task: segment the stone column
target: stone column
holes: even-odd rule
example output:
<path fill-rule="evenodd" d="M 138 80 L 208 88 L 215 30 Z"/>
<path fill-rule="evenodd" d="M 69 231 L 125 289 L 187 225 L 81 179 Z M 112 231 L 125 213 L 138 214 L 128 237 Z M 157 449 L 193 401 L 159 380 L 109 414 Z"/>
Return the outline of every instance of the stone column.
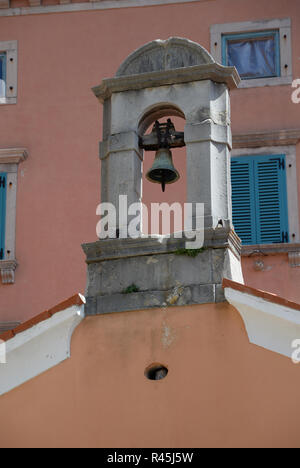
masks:
<path fill-rule="evenodd" d="M 215 228 L 219 225 L 228 226 L 232 225 L 230 173 L 230 153 L 232 142 L 230 123 L 230 112 L 227 86 L 209 81 L 209 106 L 205 108 L 204 103 L 199 102 L 197 112 L 192 113 L 185 127 L 185 137 L 187 160 L 187 202 L 204 203 L 204 228 Z"/>
<path fill-rule="evenodd" d="M 139 140 L 136 131 L 129 131 L 108 136 L 108 138 L 100 143 L 100 158 L 102 162 L 101 181 L 101 202 L 111 202 L 116 209 L 117 215 L 117 223 L 116 227 L 122 234 L 128 226 L 129 219 L 126 218 L 123 207 L 119 205 L 120 201 L 119 195 L 126 195 L 128 206 L 134 203 L 138 203 L 141 207 L 142 187 L 142 166 L 143 154 L 139 147 Z M 119 207 L 121 216 L 119 218 Z M 141 222 L 139 231 L 141 233 Z"/>

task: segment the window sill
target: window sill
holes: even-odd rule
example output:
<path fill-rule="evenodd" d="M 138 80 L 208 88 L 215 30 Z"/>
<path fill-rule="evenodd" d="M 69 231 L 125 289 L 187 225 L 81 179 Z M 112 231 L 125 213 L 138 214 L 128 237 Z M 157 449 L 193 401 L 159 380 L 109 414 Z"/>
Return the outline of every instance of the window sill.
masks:
<path fill-rule="evenodd" d="M 240 84 L 239 84 L 238 88 L 248 88 L 259 87 L 274 86 L 287 85 L 291 85 L 293 81 L 293 77 L 291 76 L 285 76 L 283 77 L 263 78 L 249 79 L 241 80 Z"/>
<path fill-rule="evenodd" d="M 2 284 L 14 284 L 15 280 L 15 271 L 18 264 L 16 260 L 14 259 L 12 260 L 0 260 L 0 268 L 1 278 Z"/>
<path fill-rule="evenodd" d="M 7 97 L 3 98 L 4 97 L 0 98 L 0 105 L 6 105 L 13 104 L 17 104 L 17 98 L 15 97 Z"/>

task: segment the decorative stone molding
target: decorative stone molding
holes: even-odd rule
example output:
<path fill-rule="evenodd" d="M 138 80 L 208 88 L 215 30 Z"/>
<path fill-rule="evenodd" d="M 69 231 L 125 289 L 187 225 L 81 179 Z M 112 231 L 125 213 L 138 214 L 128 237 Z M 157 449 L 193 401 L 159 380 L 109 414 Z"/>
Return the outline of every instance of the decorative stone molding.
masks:
<path fill-rule="evenodd" d="M 28 156 L 28 150 L 24 148 L 7 148 L 3 149 L 0 149 L 0 164 L 18 164 L 26 160 Z"/>
<path fill-rule="evenodd" d="M 241 252 L 242 256 L 252 256 L 255 254 L 270 255 L 284 253 L 296 252 L 300 252 L 300 243 L 280 243 L 278 244 L 266 244 L 248 245 L 242 246 Z"/>
<path fill-rule="evenodd" d="M 276 146 L 295 145 L 299 143 L 300 139 L 300 129 L 288 129 L 286 130 L 281 130 L 269 132 L 262 132 L 248 133 L 237 135 L 233 135 L 233 149 L 242 148 L 252 148 L 261 147 Z"/>
<path fill-rule="evenodd" d="M 273 244 L 255 245 L 243 246 L 241 254 L 246 257 L 262 257 L 270 255 L 282 254 L 283 253 L 288 254 L 288 259 L 290 267 L 300 267 L 300 244 L 290 244 Z M 264 271 L 263 258 L 253 261 L 257 267 L 256 270 L 259 271 L 259 270 Z"/>
<path fill-rule="evenodd" d="M 17 261 L 15 260 L 0 260 L 0 268 L 2 284 L 13 284 L 15 281 L 15 272 L 17 265 Z"/>
<path fill-rule="evenodd" d="M 183 68 L 211 63 L 215 62 L 211 55 L 200 45 L 185 38 L 173 37 L 166 40 L 155 40 L 146 44 L 133 52 L 126 59 L 121 65 L 116 73 L 116 77 L 141 74 Z"/>
<path fill-rule="evenodd" d="M 92 89 L 94 93 L 101 103 L 110 98 L 113 93 L 118 93 L 131 90 L 137 90 L 158 87 L 175 84 L 195 82 L 196 81 L 210 80 L 217 83 L 226 83 L 229 89 L 235 89 L 238 85 L 240 81 L 239 75 L 235 67 L 224 67 L 216 63 L 210 63 L 208 64 L 195 66 L 164 71 L 159 71 L 147 73 L 143 73 L 139 75 L 124 76 L 103 80 L 102 84 Z"/>
<path fill-rule="evenodd" d="M 85 300 L 82 296 L 78 295 L 64 303 L 38 316 L 13 330 L 0 335 L 0 339 L 4 341 L 4 347 L 6 358 L 6 364 L 0 363 L 0 396 L 33 378 L 48 370 L 69 358 L 71 354 L 70 348 L 72 335 L 75 329 L 84 318 L 84 306 Z"/>
<path fill-rule="evenodd" d="M 293 349 L 292 344 L 294 340 L 299 339 L 300 335 L 300 305 L 289 301 L 272 294 L 257 290 L 228 280 L 224 280 L 223 285 L 227 301 L 235 307 L 240 314 L 245 324 L 247 334 L 250 342 L 256 345 L 290 358 L 292 357 Z"/>
<path fill-rule="evenodd" d="M 203 2 L 208 0 L 108 0 L 92 1 L 83 3 L 79 2 L 72 3 L 69 1 L 61 1 L 57 0 L 57 4 L 51 5 L 45 5 L 14 8 L 9 8 L 9 3 L 2 11 L 0 8 L 0 16 L 14 16 L 40 14 L 47 14 L 71 12 L 82 11 L 93 11 L 111 9 L 129 8 L 146 7 L 158 5 L 177 4 L 184 3 Z M 8 0 L 0 0 L 4 2 L 8 2 Z M 216 0 L 209 0 L 214 1 Z"/>

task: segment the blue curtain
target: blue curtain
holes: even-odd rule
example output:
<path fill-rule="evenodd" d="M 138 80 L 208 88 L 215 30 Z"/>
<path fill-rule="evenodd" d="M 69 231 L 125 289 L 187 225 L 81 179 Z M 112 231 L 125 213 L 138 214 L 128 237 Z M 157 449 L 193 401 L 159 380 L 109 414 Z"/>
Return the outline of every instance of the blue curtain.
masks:
<path fill-rule="evenodd" d="M 228 49 L 227 53 L 228 55 L 228 66 L 236 66 L 239 73 L 242 78 L 248 77 L 250 78 L 263 77 L 276 76 L 275 42 L 273 37 L 269 38 L 253 39 L 238 41 L 227 41 Z"/>

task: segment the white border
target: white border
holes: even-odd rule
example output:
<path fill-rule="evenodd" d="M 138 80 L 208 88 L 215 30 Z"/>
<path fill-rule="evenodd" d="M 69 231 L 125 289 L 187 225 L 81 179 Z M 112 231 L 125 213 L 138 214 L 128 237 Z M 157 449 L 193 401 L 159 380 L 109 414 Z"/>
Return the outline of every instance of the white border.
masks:
<path fill-rule="evenodd" d="M 232 150 L 231 155 L 233 157 L 239 157 L 257 155 L 286 154 L 287 191 L 288 207 L 289 230 L 290 238 L 290 243 L 295 243 L 300 242 L 299 215 L 298 190 L 297 170 L 296 145 L 290 145 L 288 146 L 273 146 L 253 148 L 237 148 Z"/>
<path fill-rule="evenodd" d="M 292 65 L 291 34 L 291 18 L 283 18 L 281 19 L 264 20 L 249 22 L 228 23 L 212 25 L 210 29 L 211 33 L 211 54 L 218 63 L 222 64 L 222 35 L 225 34 L 264 31 L 274 29 L 279 29 L 280 35 L 280 47 L 281 69 L 281 76 L 279 77 L 246 80 L 242 80 L 238 88 L 261 87 L 265 86 L 284 85 L 291 84 L 293 80 Z"/>

